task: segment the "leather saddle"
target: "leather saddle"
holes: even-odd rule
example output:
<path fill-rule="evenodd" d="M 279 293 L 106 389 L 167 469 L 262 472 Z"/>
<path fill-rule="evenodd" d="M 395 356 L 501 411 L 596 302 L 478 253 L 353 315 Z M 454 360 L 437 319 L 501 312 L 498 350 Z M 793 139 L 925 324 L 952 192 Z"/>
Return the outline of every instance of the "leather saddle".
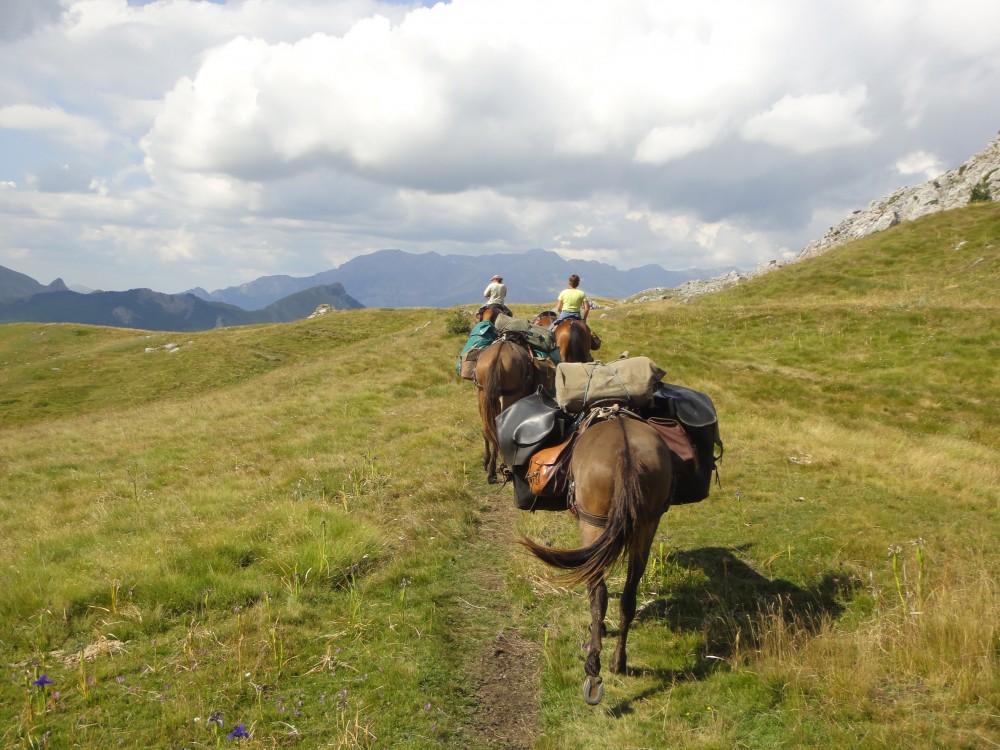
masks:
<path fill-rule="evenodd" d="M 503 411 L 496 419 L 497 433 L 501 453 L 507 466 L 513 467 L 525 464 L 536 450 L 552 439 L 562 438 L 565 426 L 561 409 L 554 399 L 546 393 L 543 387 L 539 387 L 534 393 L 516 402 Z"/>

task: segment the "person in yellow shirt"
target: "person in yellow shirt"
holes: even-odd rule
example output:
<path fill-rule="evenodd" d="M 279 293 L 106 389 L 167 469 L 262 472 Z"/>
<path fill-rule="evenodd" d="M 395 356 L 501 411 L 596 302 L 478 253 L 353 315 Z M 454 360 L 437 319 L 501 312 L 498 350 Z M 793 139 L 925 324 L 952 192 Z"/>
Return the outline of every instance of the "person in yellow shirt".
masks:
<path fill-rule="evenodd" d="M 550 325 L 550 329 L 554 329 L 557 324 L 566 318 L 574 318 L 586 321 L 591 309 L 590 303 L 585 292 L 579 289 L 580 277 L 573 273 L 568 279 L 569 287 L 561 292 L 557 299 L 556 307 L 557 317 Z"/>

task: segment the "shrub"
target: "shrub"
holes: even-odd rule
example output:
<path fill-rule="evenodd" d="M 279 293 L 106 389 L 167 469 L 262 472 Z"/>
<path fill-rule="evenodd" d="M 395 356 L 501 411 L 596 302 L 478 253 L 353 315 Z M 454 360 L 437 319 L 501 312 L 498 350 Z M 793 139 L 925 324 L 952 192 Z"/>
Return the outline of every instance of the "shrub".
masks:
<path fill-rule="evenodd" d="M 472 316 L 466 311 L 455 309 L 445 321 L 446 332 L 458 335 L 469 335 L 472 325 Z"/>
<path fill-rule="evenodd" d="M 984 178 L 972 187 L 969 203 L 984 202 L 988 202 L 992 201 L 992 197 L 990 188 L 985 178 Z"/>

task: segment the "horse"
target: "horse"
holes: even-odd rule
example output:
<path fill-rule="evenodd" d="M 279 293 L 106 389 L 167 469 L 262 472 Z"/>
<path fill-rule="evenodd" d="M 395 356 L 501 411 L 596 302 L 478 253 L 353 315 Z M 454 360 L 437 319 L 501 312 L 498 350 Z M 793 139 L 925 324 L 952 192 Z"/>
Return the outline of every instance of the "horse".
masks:
<path fill-rule="evenodd" d="M 556 549 L 544 546 L 524 537 L 519 542 L 549 566 L 570 571 L 559 579 L 568 584 L 587 583 L 591 616 L 589 649 L 584 666 L 583 700 L 590 705 L 597 705 L 603 697 L 600 659 L 608 599 L 605 572 L 623 557 L 627 560 L 627 573 L 620 601 L 620 621 L 617 645 L 611 660 L 610 671 L 618 675 L 626 671 L 626 641 L 636 610 L 636 591 L 647 564 L 652 543 L 660 518 L 668 510 L 673 479 L 670 451 L 655 429 L 645 422 L 620 413 L 585 429 L 578 438 L 571 460 L 570 469 L 575 488 L 575 506 L 582 546 L 577 549 Z"/>
<path fill-rule="evenodd" d="M 475 378 L 478 395 L 478 401 L 485 447 L 483 467 L 487 474 L 487 481 L 492 484 L 497 482 L 497 462 L 500 451 L 496 427 L 496 417 L 508 406 L 533 392 L 535 385 L 535 372 L 531 354 L 526 345 L 502 333 L 499 338 L 483 350 L 476 361 Z"/>
<path fill-rule="evenodd" d="M 495 304 L 486 304 L 479 308 L 474 316 L 477 323 L 485 320 L 495 324 L 497 319 L 500 314 L 506 314 L 504 309 L 502 306 Z"/>
<path fill-rule="evenodd" d="M 592 334 L 586 322 L 580 319 L 568 318 L 562 320 L 553 331 L 556 343 L 559 349 L 562 362 L 591 362 Z M 548 327 L 556 319 L 556 313 L 552 311 L 546 311 L 541 313 L 534 319 L 533 324 Z"/>

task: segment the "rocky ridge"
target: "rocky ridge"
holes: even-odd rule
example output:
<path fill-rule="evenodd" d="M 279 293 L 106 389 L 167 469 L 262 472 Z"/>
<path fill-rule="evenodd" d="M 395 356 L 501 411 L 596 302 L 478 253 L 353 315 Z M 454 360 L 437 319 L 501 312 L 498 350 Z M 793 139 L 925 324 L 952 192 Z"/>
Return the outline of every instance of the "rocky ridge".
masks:
<path fill-rule="evenodd" d="M 988 196 L 990 200 L 1000 201 L 1000 132 L 997 137 L 982 150 L 960 166 L 918 186 L 902 188 L 886 197 L 872 201 L 866 209 L 856 210 L 835 227 L 831 227 L 822 237 L 811 242 L 795 257 L 787 260 L 771 260 L 746 273 L 734 271 L 712 279 L 688 281 L 672 289 L 656 288 L 643 291 L 629 298 L 629 303 L 677 297 L 685 300 L 695 296 L 716 292 L 777 269 L 785 265 L 814 257 L 842 244 L 874 234 L 906 221 L 911 221 L 929 214 L 961 207 L 968 205 L 974 189 Z"/>

